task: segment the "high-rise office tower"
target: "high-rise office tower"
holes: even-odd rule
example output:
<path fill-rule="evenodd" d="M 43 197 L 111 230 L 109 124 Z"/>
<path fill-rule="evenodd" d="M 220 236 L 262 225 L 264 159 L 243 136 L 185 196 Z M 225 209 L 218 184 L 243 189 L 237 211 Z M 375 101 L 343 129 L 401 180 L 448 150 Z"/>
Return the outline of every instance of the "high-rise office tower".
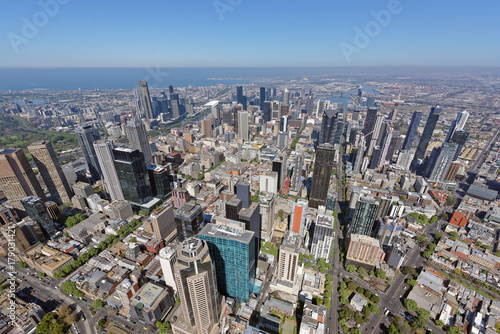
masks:
<path fill-rule="evenodd" d="M 415 170 L 419 168 L 423 161 L 427 147 L 442 110 L 439 106 L 434 106 L 436 107 L 432 107 L 428 118 L 422 135 L 412 162 L 411 165 L 412 169 Z"/>
<path fill-rule="evenodd" d="M 204 136 L 209 138 L 213 136 L 213 130 L 215 127 L 215 118 L 210 116 L 205 118 L 200 122 L 201 124 L 201 132 Z"/>
<path fill-rule="evenodd" d="M 278 268 L 278 280 L 284 280 L 293 284 L 294 284 L 297 277 L 297 272 L 299 264 L 299 252 L 301 245 L 301 238 L 297 234 L 289 233 L 285 237 L 283 242 L 280 247 L 279 251 Z"/>
<path fill-rule="evenodd" d="M 171 324 L 174 333 L 190 333 L 211 334 L 220 319 L 222 307 L 222 299 L 217 288 L 216 268 L 210 256 L 208 246 L 206 242 L 197 238 L 192 237 L 182 242 L 177 249 L 177 261 L 174 265 L 174 273 L 176 284 L 181 301 L 180 308 L 183 312 L 176 312 L 177 320 Z"/>
<path fill-rule="evenodd" d="M 369 109 L 368 109 L 366 117 L 364 122 L 364 126 L 362 130 L 362 132 L 364 135 L 368 144 L 370 143 L 372 138 L 375 125 L 377 118 L 378 110 L 375 108 L 371 108 Z"/>
<path fill-rule="evenodd" d="M 329 185 L 334 162 L 335 151 L 332 145 L 325 144 L 317 147 L 315 158 L 312 182 L 312 186 L 309 201 L 309 206 L 313 208 L 318 208 L 318 206 L 326 206 L 326 202 Z"/>
<path fill-rule="evenodd" d="M 450 143 L 444 142 L 439 148 L 435 148 L 432 153 L 427 163 L 426 169 L 426 173 L 429 180 L 436 181 L 443 181 L 450 166 L 457 150 L 458 144 L 454 143 Z"/>
<path fill-rule="evenodd" d="M 304 157 L 302 153 L 296 155 L 294 160 L 293 171 L 291 179 L 291 189 L 295 191 L 299 190 L 301 184 L 302 172 L 304 161 Z"/>
<path fill-rule="evenodd" d="M 75 132 L 81 149 L 88 166 L 92 179 L 96 181 L 101 179 L 102 172 L 101 167 L 99 164 L 93 144 L 100 139 L 99 131 L 90 124 L 86 124 L 78 128 L 77 128 Z"/>
<path fill-rule="evenodd" d="M 235 189 L 236 187 L 236 192 L 237 198 L 241 200 L 242 202 L 242 208 L 246 208 L 245 209 L 249 208 L 251 203 L 251 199 L 250 184 L 246 182 L 242 181 L 241 181 L 236 184 Z"/>
<path fill-rule="evenodd" d="M 175 220 L 177 231 L 178 240 L 183 241 L 188 238 L 197 235 L 199 231 L 203 226 L 203 213 L 201 208 L 199 205 L 191 203 L 184 203 L 183 206 L 175 210 L 174 213 Z"/>
<path fill-rule="evenodd" d="M 412 116 L 408 130 L 405 139 L 403 143 L 402 150 L 408 150 L 412 148 L 413 142 L 417 133 L 417 130 L 422 117 L 422 112 L 420 111 L 415 111 Z"/>
<path fill-rule="evenodd" d="M 288 89 L 285 89 L 283 93 L 283 104 L 285 105 L 289 105 L 290 99 L 290 93 Z"/>
<path fill-rule="evenodd" d="M 55 152 L 50 142 L 42 141 L 31 144 L 28 149 L 34 160 L 36 165 L 53 200 L 55 202 L 59 205 L 71 202 L 71 198 L 73 193 L 67 181 Z"/>
<path fill-rule="evenodd" d="M 151 221 L 154 233 L 156 238 L 160 240 L 166 240 L 167 243 L 172 240 L 176 236 L 177 232 L 174 215 L 174 209 L 172 205 L 168 204 L 165 204 L 160 207 L 153 211 L 153 212 L 150 216 Z"/>
<path fill-rule="evenodd" d="M 233 297 L 238 298 L 243 302 L 248 301 L 252 292 L 251 281 L 255 278 L 257 261 L 256 256 L 256 240 L 254 232 L 245 230 L 244 224 L 240 222 L 231 220 L 224 218 L 217 217 L 215 224 L 207 224 L 197 236 L 208 243 L 210 255 L 215 264 L 217 276 L 217 281 L 220 293 Z"/>
<path fill-rule="evenodd" d="M 280 149 L 286 149 L 288 146 L 288 132 L 279 132 L 277 136 L 277 142 L 276 146 Z"/>
<path fill-rule="evenodd" d="M 312 233 L 311 252 L 316 259 L 322 258 L 326 259 L 327 262 L 329 262 L 330 255 L 330 251 L 334 241 L 334 227 L 335 221 L 333 216 L 330 216 L 319 214 L 316 220 L 311 229 L 310 233 Z"/>
<path fill-rule="evenodd" d="M 260 239 L 263 241 L 270 241 L 272 233 L 274 229 L 274 216 L 275 198 L 272 193 L 268 193 L 261 192 L 259 195 L 259 209 L 261 217 L 261 234 Z"/>
<path fill-rule="evenodd" d="M 180 106 L 179 95 L 175 93 L 171 93 L 173 94 L 170 94 L 171 107 L 172 113 L 172 118 L 178 118 L 180 115 Z"/>
<path fill-rule="evenodd" d="M 399 149 L 401 142 L 401 136 L 399 131 L 393 130 L 392 129 L 392 134 L 388 149 L 386 156 L 386 161 L 391 162 L 396 150 L 400 150 Z"/>
<path fill-rule="evenodd" d="M 372 154 L 369 166 L 368 168 L 370 169 L 374 169 L 377 168 L 379 160 L 380 160 L 381 152 L 381 147 L 379 146 L 375 146 L 374 148 L 373 146 Z"/>
<path fill-rule="evenodd" d="M 124 197 L 118 177 L 114 163 L 114 159 L 113 152 L 114 144 L 110 141 L 101 140 L 94 143 L 94 147 L 99 165 L 102 166 L 102 171 L 105 184 L 108 192 L 110 196 L 113 201 L 118 200 L 124 200 Z"/>
<path fill-rule="evenodd" d="M 11 205 L 21 213 L 25 212 L 21 201 L 23 198 L 34 195 L 44 200 L 46 199 L 43 191 L 22 149 L 7 148 L 0 151 L 0 186 Z"/>
<path fill-rule="evenodd" d="M 447 137 L 445 138 L 445 142 L 449 142 L 452 141 L 453 136 L 456 131 L 463 130 L 464 127 L 469 116 L 469 113 L 465 110 L 461 110 L 463 111 L 459 112 L 456 118 L 452 123 L 447 134 Z"/>
<path fill-rule="evenodd" d="M 382 144 L 380 156 L 378 163 L 378 167 L 381 168 L 392 160 L 392 155 L 390 156 L 388 155 L 391 144 L 394 131 L 392 127 L 388 126 L 386 129 Z"/>
<path fill-rule="evenodd" d="M 138 120 L 132 120 L 128 121 L 125 127 L 125 132 L 131 148 L 136 149 L 143 153 L 146 165 L 151 164 L 152 162 L 152 155 L 148 137 L 147 135 L 146 128 L 142 121 Z"/>
<path fill-rule="evenodd" d="M 280 119 L 280 132 L 287 132 L 289 123 L 289 117 L 287 116 L 282 116 Z"/>
<path fill-rule="evenodd" d="M 334 145 L 336 132 L 337 132 L 338 115 L 338 111 L 332 109 L 328 109 L 323 112 L 320 134 L 319 135 L 318 145 L 327 144 Z"/>
<path fill-rule="evenodd" d="M 177 293 L 177 289 L 175 281 L 174 272 L 174 266 L 177 261 L 177 253 L 175 248 L 167 246 L 160 250 L 158 256 L 162 270 L 163 276 L 163 280 L 165 284 L 170 287 Z"/>
<path fill-rule="evenodd" d="M 266 100 L 263 104 L 263 119 L 264 123 L 270 122 L 271 120 L 271 102 L 267 101 Z"/>
<path fill-rule="evenodd" d="M 242 104 L 243 106 L 243 87 L 241 86 L 236 86 L 237 103 L 238 104 Z"/>
<path fill-rule="evenodd" d="M 152 105 L 147 82 L 145 81 L 139 81 L 139 88 L 140 98 L 141 108 L 147 121 L 149 122 L 154 118 L 153 115 Z"/>
<path fill-rule="evenodd" d="M 454 181 L 458 171 L 460 169 L 461 163 L 460 161 L 452 161 L 450 166 L 448 169 L 444 178 L 444 180 L 453 181 Z"/>
<path fill-rule="evenodd" d="M 453 135 L 451 141 L 452 142 L 457 144 L 458 145 L 457 150 L 454 157 L 453 156 L 453 160 L 456 160 L 460 154 L 466 141 L 467 141 L 469 134 L 470 133 L 462 130 L 456 130 Z"/>
<path fill-rule="evenodd" d="M 260 96 L 259 94 L 260 100 L 260 110 L 263 110 L 263 104 L 266 100 L 266 91 L 265 87 L 260 87 Z"/>
<path fill-rule="evenodd" d="M 373 128 L 371 140 L 368 147 L 367 154 L 370 158 L 372 156 L 373 148 L 376 146 L 380 146 L 381 144 L 381 139 L 386 127 L 387 123 L 384 122 L 385 119 L 383 114 L 378 114 L 376 118 L 374 128 Z"/>
<path fill-rule="evenodd" d="M 368 236 L 372 236 L 371 235 L 375 220 L 379 205 L 379 203 L 373 196 L 369 195 L 361 195 L 357 201 L 355 209 L 353 218 L 351 222 L 348 227 L 347 239 L 348 237 L 348 240 L 351 234 L 359 234 Z"/>
<path fill-rule="evenodd" d="M 306 221 L 305 221 L 308 204 L 306 201 L 300 200 L 297 202 L 292 204 L 292 214 L 290 224 L 290 230 L 295 233 L 300 234 L 298 235 L 304 236 L 305 227 Z"/>
<path fill-rule="evenodd" d="M 285 150 L 284 148 L 274 159 L 272 163 L 272 171 L 277 172 L 278 174 L 278 183 L 276 191 L 279 192 L 283 186 L 285 178 L 286 178 L 287 170 L 287 161 L 288 157 L 286 148 Z"/>
<path fill-rule="evenodd" d="M 235 195 L 234 194 L 225 204 L 226 218 L 233 220 L 238 220 L 238 214 L 241 209 L 242 209 L 243 205 L 242 200 L 237 197 L 239 196 Z"/>
<path fill-rule="evenodd" d="M 55 236 L 57 230 L 54 223 L 46 207 L 41 199 L 35 196 L 29 196 L 22 199 L 21 202 L 25 210 L 29 217 L 38 222 L 43 228 L 49 237 Z"/>
<path fill-rule="evenodd" d="M 147 166 L 149 179 L 153 195 L 154 196 L 161 199 L 166 197 L 171 191 L 169 177 L 170 174 L 166 168 L 160 165 L 151 164 Z"/>
<path fill-rule="evenodd" d="M 238 136 L 242 139 L 246 141 L 250 140 L 249 139 L 249 127 L 248 122 L 249 124 L 248 112 L 246 111 L 240 111 L 238 114 Z"/>
<path fill-rule="evenodd" d="M 363 159 L 366 146 L 366 141 L 364 136 L 361 136 L 358 146 L 355 159 L 353 171 L 356 173 L 358 173 L 360 172 Z"/>
<path fill-rule="evenodd" d="M 119 147 L 113 149 L 114 163 L 123 194 L 125 199 L 136 204 L 144 204 L 151 200 L 152 196 L 152 192 L 149 181 L 146 167 L 143 155 L 139 150 Z"/>
<path fill-rule="evenodd" d="M 169 87 L 169 94 L 173 94 L 174 93 L 174 89 L 173 85 L 169 85 L 168 89 Z"/>

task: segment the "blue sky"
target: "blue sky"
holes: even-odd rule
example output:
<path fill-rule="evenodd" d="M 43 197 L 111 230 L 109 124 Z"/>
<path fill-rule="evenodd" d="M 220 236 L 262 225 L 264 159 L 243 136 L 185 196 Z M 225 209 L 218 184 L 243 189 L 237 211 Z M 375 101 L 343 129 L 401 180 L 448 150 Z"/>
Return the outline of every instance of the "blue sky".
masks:
<path fill-rule="evenodd" d="M 402 0 L 395 6 L 397 13 L 391 14 L 390 22 L 384 26 L 377 23 L 371 13 L 389 9 L 391 1 L 343 1 L 321 0 L 304 1 L 248 0 L 147 0 L 136 1 L 120 0 L 50 0 L 32 1 L 4 0 L 0 15 L 0 67 L 133 67 L 156 66 L 166 67 L 257 66 L 373 66 L 385 65 L 446 66 L 500 66 L 500 24 L 498 18 L 500 2 L 496 0 L 480 1 L 436 1 Z M 365 34 L 367 25 L 375 29 L 367 42 L 355 44 L 356 26 Z M 46 15 L 40 3 L 62 2 L 52 16 Z M 22 28 L 35 22 L 39 25 L 35 33 Z M 340 46 L 353 52 L 346 57 Z M 216 7 L 228 9 L 222 13 Z"/>

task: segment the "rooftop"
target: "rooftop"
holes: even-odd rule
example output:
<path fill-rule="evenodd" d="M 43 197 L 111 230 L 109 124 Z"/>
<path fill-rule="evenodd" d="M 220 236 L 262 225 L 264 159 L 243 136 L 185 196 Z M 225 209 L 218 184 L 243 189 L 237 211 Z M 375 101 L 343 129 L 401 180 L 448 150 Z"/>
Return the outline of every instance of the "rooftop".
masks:
<path fill-rule="evenodd" d="M 157 300 L 165 290 L 164 288 L 154 284 L 150 282 L 147 283 L 142 287 L 134 297 L 134 300 L 141 303 L 150 308 Z"/>

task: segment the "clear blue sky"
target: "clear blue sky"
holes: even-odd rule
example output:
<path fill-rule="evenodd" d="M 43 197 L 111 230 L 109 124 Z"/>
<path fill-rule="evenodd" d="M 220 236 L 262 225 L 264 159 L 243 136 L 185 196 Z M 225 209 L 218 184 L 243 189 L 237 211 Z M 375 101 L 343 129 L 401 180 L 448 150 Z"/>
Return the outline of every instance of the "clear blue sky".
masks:
<path fill-rule="evenodd" d="M 265 0 L 145 0 L 138 1 L 118 0 L 41 0 L 49 3 L 55 1 L 65 2 L 44 26 L 42 9 L 38 1 L 4 0 L 0 14 L 0 67 L 136 67 L 151 66 L 174 67 L 235 66 L 241 67 L 266 66 L 366 66 L 389 65 L 446 66 L 500 66 L 500 1 L 492 0 L 475 2 L 458 0 L 454 1 L 400 0 L 401 12 L 392 15 L 390 22 L 371 39 L 368 45 L 358 48 L 359 53 L 352 53 L 349 63 L 340 48 L 342 42 L 354 46 L 355 26 L 362 29 L 374 19 L 369 12 L 387 9 L 390 1 L 375 1 L 291 0 L 287 1 Z M 42 25 L 35 34 L 23 34 L 24 18 L 32 24 L 36 18 Z M 222 21 L 215 7 L 216 3 L 225 4 L 232 9 L 222 13 Z"/>

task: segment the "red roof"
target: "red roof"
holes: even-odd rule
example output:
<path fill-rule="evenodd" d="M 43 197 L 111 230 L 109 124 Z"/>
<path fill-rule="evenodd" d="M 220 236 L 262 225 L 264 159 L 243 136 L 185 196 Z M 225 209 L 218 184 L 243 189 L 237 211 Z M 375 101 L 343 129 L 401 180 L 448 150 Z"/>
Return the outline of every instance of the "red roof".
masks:
<path fill-rule="evenodd" d="M 450 222 L 449 223 L 459 227 L 462 227 L 466 225 L 468 220 L 462 214 L 458 212 L 455 212 L 451 218 Z"/>

